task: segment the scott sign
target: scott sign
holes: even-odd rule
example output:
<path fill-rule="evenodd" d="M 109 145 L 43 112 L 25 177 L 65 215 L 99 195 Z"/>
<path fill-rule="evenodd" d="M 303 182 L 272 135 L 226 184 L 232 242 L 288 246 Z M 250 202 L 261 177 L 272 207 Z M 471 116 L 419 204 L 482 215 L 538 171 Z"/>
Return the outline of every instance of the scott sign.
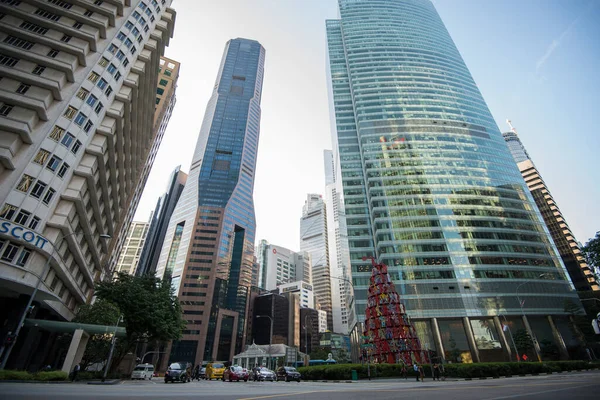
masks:
<path fill-rule="evenodd" d="M 7 234 L 17 239 L 22 240 L 31 244 L 38 248 L 43 249 L 48 240 L 36 233 L 20 225 L 14 224 L 9 221 L 4 221 L 0 223 L 0 234 Z"/>

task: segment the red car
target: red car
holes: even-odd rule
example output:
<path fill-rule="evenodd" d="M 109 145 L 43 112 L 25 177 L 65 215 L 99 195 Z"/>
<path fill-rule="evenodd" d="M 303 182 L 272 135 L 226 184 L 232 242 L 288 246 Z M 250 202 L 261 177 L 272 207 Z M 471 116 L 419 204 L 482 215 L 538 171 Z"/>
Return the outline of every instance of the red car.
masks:
<path fill-rule="evenodd" d="M 234 381 L 238 381 L 242 380 L 247 382 L 249 378 L 249 374 L 247 369 L 239 366 L 230 366 L 224 371 L 222 380 L 225 381 L 227 380 L 231 382 Z"/>

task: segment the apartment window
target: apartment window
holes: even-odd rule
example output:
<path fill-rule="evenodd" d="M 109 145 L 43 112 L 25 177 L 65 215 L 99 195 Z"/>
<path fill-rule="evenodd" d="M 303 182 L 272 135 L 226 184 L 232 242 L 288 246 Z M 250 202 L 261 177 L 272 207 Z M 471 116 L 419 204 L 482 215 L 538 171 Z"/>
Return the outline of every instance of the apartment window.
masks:
<path fill-rule="evenodd" d="M 27 193 L 35 180 L 33 177 L 25 174 L 21 179 L 21 180 L 17 186 L 16 189 L 22 192 L 23 192 Z"/>
<path fill-rule="evenodd" d="M 63 138 L 61 142 L 61 144 L 68 148 L 70 148 L 71 144 L 73 143 L 75 139 L 73 135 L 69 133 L 66 133 Z"/>
<path fill-rule="evenodd" d="M 59 53 L 59 51 L 54 49 L 51 49 L 47 54 L 48 57 L 55 58 Z"/>
<path fill-rule="evenodd" d="M 133 23 L 129 21 L 128 20 L 125 24 L 125 28 L 129 29 L 127 30 L 132 30 L 134 27 Z"/>
<path fill-rule="evenodd" d="M 34 43 L 30 42 L 26 40 L 20 39 L 13 36 L 7 36 L 4 40 L 4 42 L 15 47 L 24 48 L 22 49 L 28 50 L 32 48 L 34 44 Z"/>
<path fill-rule="evenodd" d="M 155 101 L 156 104 L 159 104 L 161 99 L 160 97 L 157 97 Z"/>
<path fill-rule="evenodd" d="M 116 80 L 114 81 L 119 81 L 121 77 L 122 76 L 120 72 L 117 72 L 115 75 L 114 79 Z"/>
<path fill-rule="evenodd" d="M 162 95 L 164 94 L 164 89 L 160 88 L 157 88 L 157 94 Z"/>
<path fill-rule="evenodd" d="M 146 25 L 144 25 L 144 31 L 146 34 L 149 30 L 149 27 Z"/>
<path fill-rule="evenodd" d="M 24 210 L 20 210 L 15 219 L 15 223 L 25 226 L 31 215 L 32 214 Z"/>
<path fill-rule="evenodd" d="M 105 94 L 107 98 L 108 98 L 113 91 L 112 87 L 111 86 L 107 86 L 109 87 L 107 88 Z"/>
<path fill-rule="evenodd" d="M 135 11 L 134 12 L 132 15 L 136 20 L 139 20 L 141 16 L 139 12 Z"/>
<path fill-rule="evenodd" d="M 79 30 L 83 25 L 84 24 L 80 22 L 76 22 L 73 24 L 73 28 L 77 29 Z"/>
<path fill-rule="evenodd" d="M 50 152 L 43 149 L 40 149 L 34 158 L 34 162 L 41 165 L 44 165 L 48 159 L 49 155 L 50 157 Z"/>
<path fill-rule="evenodd" d="M 93 3 L 96 5 L 102 5 L 103 3 L 103 1 L 101 0 L 97 0 Z"/>
<path fill-rule="evenodd" d="M 133 42 L 128 38 L 126 38 L 124 44 L 125 42 L 126 47 L 130 48 L 132 46 Z"/>
<path fill-rule="evenodd" d="M 120 31 L 117 35 L 117 39 L 123 42 L 126 38 L 126 35 L 122 32 Z"/>
<path fill-rule="evenodd" d="M 102 78 L 98 81 L 97 85 L 100 89 L 104 89 L 107 85 L 107 81 Z"/>
<path fill-rule="evenodd" d="M 82 144 L 81 142 L 77 140 L 74 144 L 72 148 L 71 147 L 71 151 L 73 154 L 77 154 L 78 150 L 81 148 Z"/>
<path fill-rule="evenodd" d="M 42 27 L 38 25 L 27 22 L 22 22 L 20 26 L 20 28 L 22 28 L 34 33 L 41 35 L 45 35 L 48 31 L 50 29 Z"/>
<path fill-rule="evenodd" d="M 44 194 L 43 203 L 48 205 L 51 201 L 53 197 L 56 192 L 54 189 L 50 188 L 49 188 L 45 195 Z"/>
<path fill-rule="evenodd" d="M 60 40 L 65 43 L 68 43 L 72 38 L 71 36 L 67 35 L 63 35 L 61 39 Z"/>
<path fill-rule="evenodd" d="M 140 31 L 136 28 L 134 28 L 132 32 L 134 35 L 134 36 L 138 37 L 138 36 L 140 33 Z"/>
<path fill-rule="evenodd" d="M 108 71 L 111 75 L 114 74 L 114 73 L 117 69 L 115 65 L 111 63 L 108 67 L 107 69 Z"/>
<path fill-rule="evenodd" d="M 88 105 L 92 107 L 97 103 L 98 99 L 94 95 L 90 95 L 90 96 L 86 102 Z"/>
<path fill-rule="evenodd" d="M 159 85 L 164 86 L 166 86 L 168 83 L 168 81 L 164 79 L 162 79 L 159 81 Z"/>
<path fill-rule="evenodd" d="M 83 88 L 80 88 L 76 96 L 82 100 L 85 100 L 89 93 L 89 91 Z"/>
<path fill-rule="evenodd" d="M 103 108 L 103 105 L 100 101 L 94 110 L 96 114 L 99 114 Z"/>
<path fill-rule="evenodd" d="M 150 18 L 151 22 L 154 22 L 155 20 L 155 19 L 154 15 L 151 15 Z"/>
<path fill-rule="evenodd" d="M 18 207 L 9 204 L 5 204 L 0 212 L 0 218 L 3 218 L 11 221 L 16 212 L 17 208 Z"/>
<path fill-rule="evenodd" d="M 143 38 L 142 36 L 138 36 L 137 38 L 137 42 L 140 43 L 142 42 Z"/>
<path fill-rule="evenodd" d="M 59 281 L 59 280 L 58 276 L 55 275 L 49 287 L 50 289 L 50 290 L 54 291 Z"/>
<path fill-rule="evenodd" d="M 146 26 L 147 22 L 145 19 L 146 18 L 141 17 L 139 21 L 142 26 Z"/>
<path fill-rule="evenodd" d="M 36 229 L 39 224 L 39 223 L 41 220 L 39 217 L 35 216 L 34 216 L 30 222 L 29 224 L 29 228 L 33 230 L 34 229 Z"/>
<path fill-rule="evenodd" d="M 135 54 L 137 50 L 135 46 L 133 46 L 132 48 L 131 46 L 130 52 L 133 54 Z"/>
<path fill-rule="evenodd" d="M 66 118 L 70 120 L 72 120 L 75 115 L 76 115 L 77 111 L 77 109 L 71 106 L 68 106 L 63 115 Z"/>
<path fill-rule="evenodd" d="M 46 68 L 47 67 L 38 65 L 33 69 L 32 73 L 36 75 L 41 75 Z"/>
<path fill-rule="evenodd" d="M 8 244 L 5 249 L 0 258 L 4 261 L 11 262 L 13 261 L 19 249 L 19 246 L 11 242 L 8 242 Z"/>
<path fill-rule="evenodd" d="M 35 198 L 40 198 L 48 185 L 43 182 L 38 180 L 34 184 L 32 189 L 30 195 Z"/>
<path fill-rule="evenodd" d="M 146 11 L 144 11 L 146 15 L 151 16 L 152 16 L 152 10 L 148 8 L 146 9 L 144 10 Z"/>
<path fill-rule="evenodd" d="M 60 289 L 58 295 L 59 298 L 63 298 L 61 297 L 63 296 L 65 291 L 66 291 L 66 286 L 63 284 Z"/>
<path fill-rule="evenodd" d="M 87 116 L 81 112 L 79 112 L 74 122 L 78 125 L 80 126 L 84 124 L 84 123 L 87 119 Z"/>
<path fill-rule="evenodd" d="M 129 63 L 129 61 L 126 57 L 123 61 L 123 66 L 126 67 Z"/>
<path fill-rule="evenodd" d="M 64 176 L 68 171 L 70 166 L 66 163 L 63 162 L 59 169 L 58 173 L 56 174 L 61 178 L 65 177 Z"/>
<path fill-rule="evenodd" d="M 87 134 L 91 129 L 93 127 L 93 123 L 91 121 L 87 121 L 83 129 Z"/>
<path fill-rule="evenodd" d="M 93 14 L 93 12 L 89 10 L 86 10 L 83 15 L 87 17 L 91 17 Z"/>
<path fill-rule="evenodd" d="M 126 56 L 125 55 L 122 51 L 119 50 L 116 56 L 119 60 L 124 60 L 122 59 Z"/>
<path fill-rule="evenodd" d="M 66 9 L 70 9 L 72 6 L 72 4 L 65 1 L 57 0 L 46 0 L 50 3 L 54 4 L 58 6 Z"/>
<path fill-rule="evenodd" d="M 143 10 L 146 10 L 147 6 L 146 3 L 142 2 L 137 6 Z"/>
<path fill-rule="evenodd" d="M 3 65 L 9 67 L 14 67 L 17 63 L 20 60 L 9 56 L 3 55 L 0 54 L 0 65 Z"/>
<path fill-rule="evenodd" d="M 104 57 L 101 57 L 101 58 L 98 64 L 102 66 L 102 67 L 106 67 L 108 65 L 109 61 L 109 60 Z"/>
<path fill-rule="evenodd" d="M 17 89 L 16 92 L 18 94 L 24 94 L 29 90 L 31 86 L 30 85 L 21 83 Z"/>
<path fill-rule="evenodd" d="M 55 172 L 62 159 L 54 155 L 53 155 L 48 162 L 46 166 L 46 168 L 54 172 L 54 170 Z"/>
<path fill-rule="evenodd" d="M 167 68 L 164 72 L 164 75 L 168 76 L 172 76 L 172 71 L 168 69 Z"/>
<path fill-rule="evenodd" d="M 24 266 L 27 262 L 30 257 L 31 253 L 31 251 L 25 248 L 23 248 L 16 262 L 16 264 L 20 266 Z"/>
<path fill-rule="evenodd" d="M 110 44 L 109 48 L 108 49 L 109 52 L 113 54 L 117 51 L 117 46 L 113 44 Z"/>
<path fill-rule="evenodd" d="M 52 130 L 49 135 L 50 138 L 58 142 L 61 138 L 65 131 L 64 129 L 58 126 L 54 126 Z"/>
<path fill-rule="evenodd" d="M 1 103 L 0 104 L 0 116 L 4 116 L 4 117 L 8 116 L 14 107 L 15 106 L 7 104 Z"/>

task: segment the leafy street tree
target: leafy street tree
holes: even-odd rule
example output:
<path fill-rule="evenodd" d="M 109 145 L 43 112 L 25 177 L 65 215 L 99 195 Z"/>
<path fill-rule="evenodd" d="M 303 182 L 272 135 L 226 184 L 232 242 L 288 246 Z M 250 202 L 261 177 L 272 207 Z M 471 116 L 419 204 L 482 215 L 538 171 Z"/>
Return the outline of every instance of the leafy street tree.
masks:
<path fill-rule="evenodd" d="M 319 347 L 310 352 L 310 359 L 313 360 L 327 360 L 328 358 L 328 354 L 331 352 L 329 348 L 323 347 Z"/>
<path fill-rule="evenodd" d="M 600 268 L 600 230 L 594 238 L 590 239 L 582 249 L 588 264 L 596 269 Z"/>
<path fill-rule="evenodd" d="M 119 273 L 115 280 L 107 282 L 101 282 L 97 284 L 95 293 L 99 300 L 108 302 L 115 306 L 123 316 L 122 326 L 126 327 L 127 337 L 120 340 L 121 344 L 115 351 L 113 366 L 114 369 L 127 353 L 135 349 L 136 344 L 143 342 L 158 342 L 180 339 L 187 323 L 183 318 L 180 305 L 170 284 L 152 276 L 134 276 L 124 273 Z M 116 318 L 109 324 L 114 326 Z"/>
<path fill-rule="evenodd" d="M 526 329 L 518 329 L 513 335 L 513 339 L 518 352 L 521 358 L 525 353 L 531 359 L 532 355 L 532 351 L 534 347 L 533 341 Z"/>

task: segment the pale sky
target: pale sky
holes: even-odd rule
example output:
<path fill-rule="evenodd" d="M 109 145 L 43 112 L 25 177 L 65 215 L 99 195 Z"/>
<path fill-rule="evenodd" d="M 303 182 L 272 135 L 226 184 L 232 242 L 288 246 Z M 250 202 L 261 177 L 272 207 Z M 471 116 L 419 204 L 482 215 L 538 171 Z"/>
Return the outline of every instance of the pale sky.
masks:
<path fill-rule="evenodd" d="M 254 195 L 257 223 L 256 240 L 265 239 L 272 243 L 295 250 L 299 250 L 299 220 L 307 193 L 324 193 L 323 149 L 331 149 L 329 105 L 326 77 L 326 46 L 325 19 L 337 18 L 337 0 L 175 0 L 172 5 L 177 11 L 175 34 L 165 55 L 182 63 L 177 91 L 177 102 L 134 219 L 146 221 L 166 187 L 169 176 L 177 165 L 188 171 L 206 105 L 211 95 L 225 44 L 230 38 L 242 37 L 257 40 L 266 48 L 265 73 L 261 107 L 262 115 Z M 468 0 L 433 0 L 502 131 L 509 130 L 504 120 L 511 119 L 529 153 L 539 170 L 578 240 L 584 243 L 600 229 L 600 219 L 596 205 L 600 192 L 597 176 L 600 166 L 600 134 L 597 121 L 600 103 L 600 48 L 597 39 L 600 35 L 600 1 L 554 0 L 516 0 L 494 1 Z"/>

